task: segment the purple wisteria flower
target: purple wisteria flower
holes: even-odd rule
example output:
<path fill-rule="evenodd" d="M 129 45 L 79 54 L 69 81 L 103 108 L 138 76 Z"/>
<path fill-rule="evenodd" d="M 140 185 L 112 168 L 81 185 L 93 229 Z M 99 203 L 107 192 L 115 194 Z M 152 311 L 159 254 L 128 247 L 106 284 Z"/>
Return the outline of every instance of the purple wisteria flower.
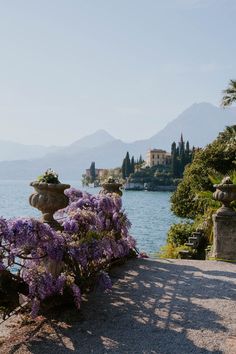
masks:
<path fill-rule="evenodd" d="M 105 271 L 101 271 L 99 274 L 98 279 L 98 284 L 101 289 L 106 291 L 107 290 L 111 290 L 112 288 L 112 284 L 111 280 L 109 276 Z"/>
<path fill-rule="evenodd" d="M 70 188 L 65 190 L 65 195 L 69 198 L 69 202 L 71 203 L 76 201 L 80 198 L 82 197 L 83 193 L 79 190 L 76 189 L 72 187 Z"/>
<path fill-rule="evenodd" d="M 33 318 L 37 317 L 40 307 L 40 301 L 36 298 L 35 297 L 32 301 L 31 310 L 31 317 Z"/>
<path fill-rule="evenodd" d="M 63 295 L 65 287 L 71 287 L 76 306 L 80 309 L 81 299 L 81 291 L 80 286 L 89 278 L 94 279 L 99 274 L 98 278 L 100 286 L 104 289 L 111 289 L 111 281 L 107 273 L 103 271 L 111 261 L 129 256 L 131 250 L 135 248 L 135 241 L 129 234 L 131 223 L 122 208 L 121 198 L 114 195 L 93 195 L 79 191 L 74 188 L 70 188 L 64 192 L 69 198 L 69 205 L 57 213 L 58 220 L 64 228 L 63 232 L 58 231 L 36 219 L 30 218 L 16 218 L 8 220 L 0 218 L 0 270 L 17 267 L 18 271 L 23 282 L 28 285 L 29 292 L 28 296 L 32 303 L 32 317 L 36 316 L 40 307 L 40 302 L 55 294 Z M 55 273 L 50 265 L 55 265 L 54 269 L 61 269 Z"/>
<path fill-rule="evenodd" d="M 78 310 L 80 308 L 82 299 L 80 288 L 75 284 L 74 283 L 71 287 L 73 293 L 75 304 Z"/>

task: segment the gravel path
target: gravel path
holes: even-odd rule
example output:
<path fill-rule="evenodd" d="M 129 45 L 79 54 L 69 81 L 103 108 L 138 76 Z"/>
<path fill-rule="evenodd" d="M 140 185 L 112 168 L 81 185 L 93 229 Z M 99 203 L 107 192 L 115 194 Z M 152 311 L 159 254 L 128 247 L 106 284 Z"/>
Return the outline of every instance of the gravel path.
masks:
<path fill-rule="evenodd" d="M 74 310 L 61 310 L 61 314 L 57 318 L 39 319 L 37 323 L 19 328 L 15 327 L 5 342 L 0 347 L 0 353 L 59 353 L 78 353 L 85 354 L 89 353 L 100 354 L 104 353 L 153 354 L 228 353 L 236 354 L 236 264 L 210 261 L 176 260 L 131 260 L 124 265 L 113 269 L 112 276 L 114 285 L 112 293 L 93 292 L 85 300 L 79 313 Z"/>

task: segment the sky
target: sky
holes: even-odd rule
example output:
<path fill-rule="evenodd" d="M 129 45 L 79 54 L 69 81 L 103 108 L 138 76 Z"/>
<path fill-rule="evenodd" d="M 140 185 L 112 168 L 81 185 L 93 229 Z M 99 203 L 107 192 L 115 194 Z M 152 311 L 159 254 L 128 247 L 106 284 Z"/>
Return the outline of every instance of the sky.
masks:
<path fill-rule="evenodd" d="M 0 0 L 0 140 L 8 140 L 28 144 L 55 145 L 67 145 L 99 129 L 105 129 L 112 135 L 127 142 L 150 137 L 159 131 L 170 121 L 195 102 L 209 102 L 218 106 L 223 90 L 231 79 L 236 79 L 235 64 L 236 51 L 235 30 L 236 0 L 42 0 L 38 1 L 26 0 Z"/>

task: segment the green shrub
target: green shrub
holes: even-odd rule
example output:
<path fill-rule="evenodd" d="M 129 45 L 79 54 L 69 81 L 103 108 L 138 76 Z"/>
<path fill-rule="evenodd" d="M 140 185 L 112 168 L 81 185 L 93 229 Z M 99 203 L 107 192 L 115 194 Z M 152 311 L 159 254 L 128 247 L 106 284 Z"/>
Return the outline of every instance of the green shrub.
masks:
<path fill-rule="evenodd" d="M 182 250 L 189 250 L 191 251 L 190 247 L 184 245 L 177 247 L 176 247 L 172 244 L 168 243 L 167 245 L 163 246 L 157 256 L 161 258 L 168 258 L 175 259 L 179 258 L 179 252 Z"/>
<path fill-rule="evenodd" d="M 177 190 L 173 195 L 171 200 L 172 204 L 172 210 L 177 216 L 190 218 L 194 219 L 199 214 L 203 215 L 205 212 L 208 206 L 215 206 L 210 198 L 200 198 L 201 192 L 206 191 L 214 191 L 212 175 L 218 180 L 220 175 L 231 174 L 233 183 L 236 180 L 235 174 L 236 146 L 235 142 L 236 140 L 236 126 L 232 126 L 234 127 L 226 128 L 224 132 L 219 134 L 218 138 L 216 139 L 204 149 L 196 152 L 192 163 L 186 167 L 182 181 L 178 186 Z"/>
<path fill-rule="evenodd" d="M 178 224 L 174 224 L 171 226 L 167 236 L 167 242 L 168 244 L 172 244 L 174 247 L 178 247 L 183 245 L 187 242 L 189 237 L 191 236 L 193 231 L 195 231 L 193 224 L 189 223 L 180 223 Z"/>

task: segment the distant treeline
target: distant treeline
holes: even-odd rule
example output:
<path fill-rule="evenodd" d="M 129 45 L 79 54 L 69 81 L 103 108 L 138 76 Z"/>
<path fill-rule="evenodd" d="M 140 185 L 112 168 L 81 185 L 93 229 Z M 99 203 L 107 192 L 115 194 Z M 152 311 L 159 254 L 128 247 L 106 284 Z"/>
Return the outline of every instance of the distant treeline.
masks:
<path fill-rule="evenodd" d="M 131 175 L 131 174 L 135 173 L 135 170 L 142 166 L 142 165 L 145 161 L 143 159 L 141 155 L 140 156 L 138 160 L 137 158 L 136 162 L 133 155 L 130 160 L 130 156 L 129 153 L 128 151 L 124 159 L 123 160 L 121 169 L 122 173 L 122 178 L 125 179 Z"/>

